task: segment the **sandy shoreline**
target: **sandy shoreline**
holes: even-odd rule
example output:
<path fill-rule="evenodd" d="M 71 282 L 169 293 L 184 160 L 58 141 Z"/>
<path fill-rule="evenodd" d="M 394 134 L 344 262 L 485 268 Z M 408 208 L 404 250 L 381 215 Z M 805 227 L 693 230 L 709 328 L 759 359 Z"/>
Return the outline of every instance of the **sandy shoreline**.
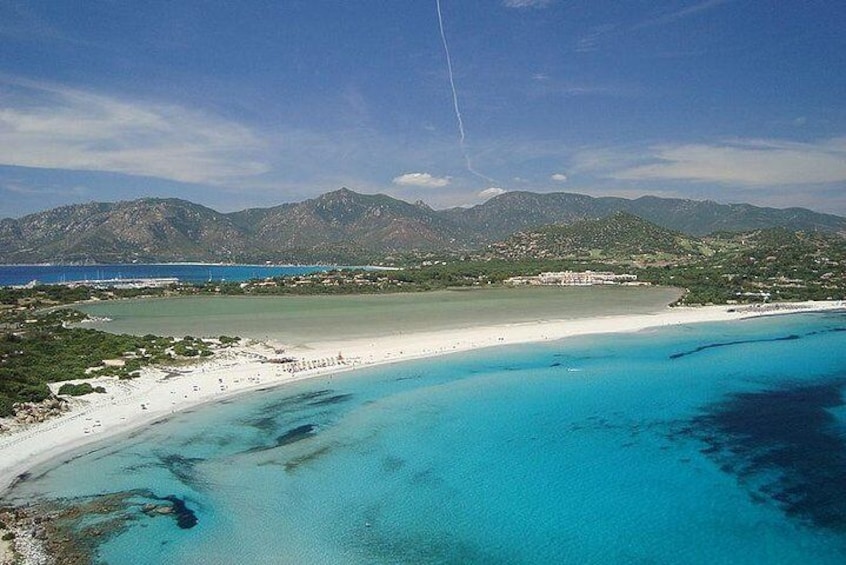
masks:
<path fill-rule="evenodd" d="M 0 495 L 4 492 L 22 473 L 87 444 L 126 432 L 191 407 L 224 399 L 240 393 L 348 370 L 494 346 L 556 340 L 579 335 L 626 332 L 685 324 L 736 320 L 774 314 L 842 309 L 843 302 L 804 302 L 766 308 L 718 306 L 689 308 L 668 308 L 651 314 L 623 315 L 499 325 L 358 339 L 326 341 L 278 353 L 283 344 L 253 342 L 220 352 L 211 360 L 195 366 L 179 368 L 146 368 L 140 378 L 129 381 L 102 379 L 97 383 L 106 387 L 107 393 L 72 400 L 72 411 L 48 421 L 0 435 Z M 297 367 L 267 361 L 282 357 L 296 357 Z"/>

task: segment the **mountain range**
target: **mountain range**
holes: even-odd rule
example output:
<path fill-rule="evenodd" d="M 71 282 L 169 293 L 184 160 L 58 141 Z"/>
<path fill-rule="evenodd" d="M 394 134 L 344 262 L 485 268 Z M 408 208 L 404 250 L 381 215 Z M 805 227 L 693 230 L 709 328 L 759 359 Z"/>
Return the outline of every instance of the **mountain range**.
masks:
<path fill-rule="evenodd" d="M 798 208 L 781 209 L 649 196 L 635 199 L 590 196 L 568 193 L 507 192 L 474 207 L 435 210 L 420 202 L 413 204 L 384 195 L 359 194 L 345 187 L 302 202 L 224 213 L 185 200 L 147 198 L 133 201 L 71 205 L 0 222 L 0 263 L 174 261 L 253 262 L 320 262 L 353 263 L 411 251 L 463 251 L 477 249 L 526 230 L 614 216 L 630 221 L 631 214 L 666 229 L 694 237 L 720 231 L 735 232 L 777 227 L 795 231 L 828 232 L 846 235 L 846 218 Z"/>

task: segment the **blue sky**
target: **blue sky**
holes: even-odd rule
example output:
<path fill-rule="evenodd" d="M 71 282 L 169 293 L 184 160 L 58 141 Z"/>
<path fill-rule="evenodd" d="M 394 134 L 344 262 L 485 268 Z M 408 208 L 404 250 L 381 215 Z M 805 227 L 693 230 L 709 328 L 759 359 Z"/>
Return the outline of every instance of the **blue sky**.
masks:
<path fill-rule="evenodd" d="M 63 204 L 167 196 L 184 198 L 225 211 L 297 201 L 344 186 L 366 193 L 382 192 L 410 201 L 421 199 L 437 208 L 476 204 L 505 190 L 557 191 L 635 197 L 647 194 L 784 207 L 799 206 L 846 216 L 846 2 L 806 0 L 440 0 L 444 36 L 440 32 L 437 0 L 345 0 L 207 1 L 3 0 L 0 4 L 0 217 L 13 217 Z"/>

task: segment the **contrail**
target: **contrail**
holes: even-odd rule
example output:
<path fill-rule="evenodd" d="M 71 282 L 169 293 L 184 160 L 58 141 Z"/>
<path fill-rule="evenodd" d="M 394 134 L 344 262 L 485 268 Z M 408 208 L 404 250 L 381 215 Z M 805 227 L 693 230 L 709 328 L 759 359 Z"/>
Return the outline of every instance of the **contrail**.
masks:
<path fill-rule="evenodd" d="M 458 99 L 457 90 L 455 84 L 449 48 L 444 29 L 440 0 L 436 0 L 436 4 L 440 33 L 446 58 L 448 75 L 452 94 L 454 110 L 456 116 L 459 133 L 459 143 L 465 162 L 467 170 L 474 175 L 489 182 L 496 183 L 494 179 L 480 173 L 474 169 L 471 160 L 467 151 L 465 142 L 466 136 Z"/>

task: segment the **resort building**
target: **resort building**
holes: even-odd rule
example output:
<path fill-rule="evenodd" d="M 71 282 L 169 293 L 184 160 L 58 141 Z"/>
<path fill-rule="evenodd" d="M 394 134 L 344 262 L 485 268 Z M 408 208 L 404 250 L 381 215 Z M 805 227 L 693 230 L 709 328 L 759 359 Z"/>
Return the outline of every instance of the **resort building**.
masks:
<path fill-rule="evenodd" d="M 513 277 L 505 280 L 505 284 L 518 285 L 573 286 L 607 285 L 622 284 L 637 284 L 637 276 L 633 274 L 617 274 L 610 272 L 600 272 L 586 271 L 582 272 L 564 271 L 562 272 L 547 272 L 534 276 L 523 276 Z"/>

